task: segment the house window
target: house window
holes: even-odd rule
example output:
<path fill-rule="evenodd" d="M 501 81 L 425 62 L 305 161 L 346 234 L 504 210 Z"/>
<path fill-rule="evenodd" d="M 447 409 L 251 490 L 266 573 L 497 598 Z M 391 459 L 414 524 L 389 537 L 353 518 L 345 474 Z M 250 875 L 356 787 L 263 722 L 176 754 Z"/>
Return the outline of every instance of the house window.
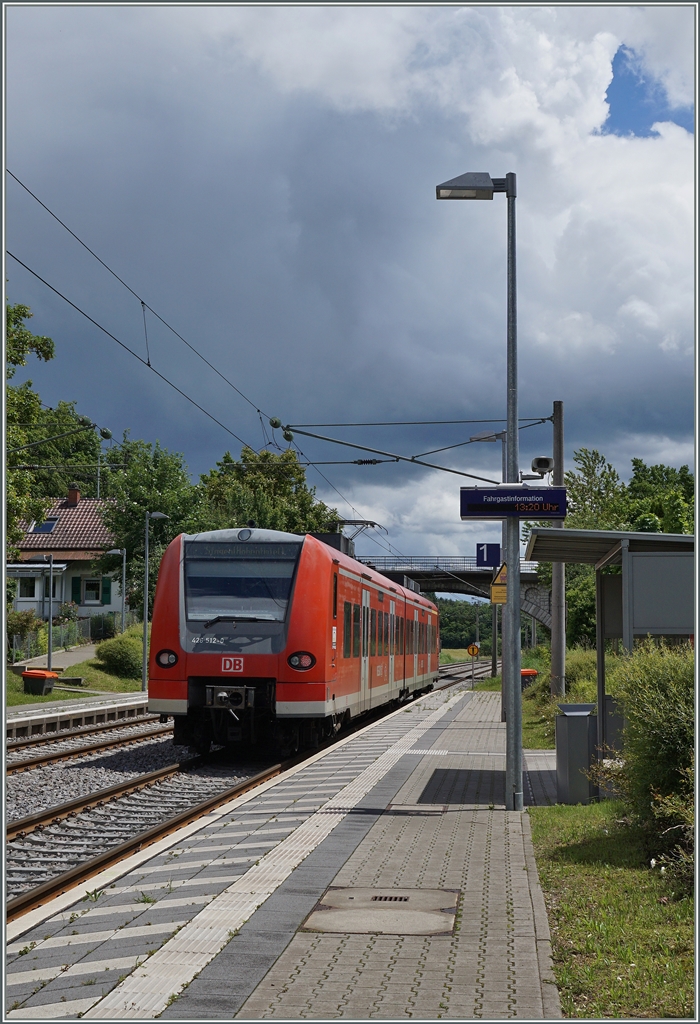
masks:
<path fill-rule="evenodd" d="M 35 598 L 35 586 L 36 582 L 35 578 L 20 578 L 19 583 L 19 598 Z"/>
<path fill-rule="evenodd" d="M 41 523 L 33 525 L 31 532 L 35 534 L 48 534 L 53 531 L 58 521 L 58 517 L 49 517 Z"/>
<path fill-rule="evenodd" d="M 86 579 L 84 582 L 84 604 L 101 604 L 101 579 Z"/>
<path fill-rule="evenodd" d="M 58 575 L 54 574 L 53 577 L 52 598 L 57 598 L 57 585 L 59 581 Z M 47 598 L 49 597 L 49 586 L 50 588 L 49 576 L 48 575 L 44 577 L 44 597 Z"/>

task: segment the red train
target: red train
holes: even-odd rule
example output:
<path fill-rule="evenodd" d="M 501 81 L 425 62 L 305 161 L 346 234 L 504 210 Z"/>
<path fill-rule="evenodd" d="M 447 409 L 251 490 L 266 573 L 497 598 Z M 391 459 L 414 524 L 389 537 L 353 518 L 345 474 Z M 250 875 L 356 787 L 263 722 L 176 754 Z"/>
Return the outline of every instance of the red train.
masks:
<path fill-rule="evenodd" d="M 373 708 L 429 690 L 438 676 L 439 628 L 437 606 L 419 594 L 402 587 L 319 539 L 269 530 L 245 528 L 178 536 L 167 548 L 160 567 L 153 612 L 149 672 L 149 711 L 174 716 L 174 741 L 203 752 L 213 744 L 274 744 L 286 755 L 334 733 L 347 721 Z"/>

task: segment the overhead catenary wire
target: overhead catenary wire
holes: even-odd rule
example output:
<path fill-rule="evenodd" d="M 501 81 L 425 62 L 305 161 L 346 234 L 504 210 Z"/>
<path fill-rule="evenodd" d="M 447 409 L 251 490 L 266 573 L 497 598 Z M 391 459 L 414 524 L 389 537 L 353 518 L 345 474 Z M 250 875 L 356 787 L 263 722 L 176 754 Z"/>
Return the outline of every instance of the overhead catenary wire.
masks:
<path fill-rule="evenodd" d="M 289 429 L 295 429 L 307 427 L 355 427 L 378 426 L 433 425 L 471 424 L 492 423 L 506 423 L 505 418 L 493 419 L 482 419 L 433 420 L 411 421 L 388 421 L 366 422 L 320 423 L 311 423 L 289 424 Z M 519 420 L 525 422 L 529 420 L 534 420 L 541 422 L 552 419 L 552 415 L 548 417 L 520 417 Z"/>
<path fill-rule="evenodd" d="M 318 468 L 314 464 L 309 462 L 326 483 L 336 492 L 344 503 L 355 512 L 358 517 L 362 518 L 362 514 Z M 394 549 L 392 545 L 387 540 L 388 548 L 375 537 L 368 533 L 367 537 L 384 550 L 388 550 L 390 554 L 397 554 L 401 557 L 407 557 Z M 304 459 L 309 459 L 300 448 L 295 440 L 294 446 Z"/>
<path fill-rule="evenodd" d="M 33 192 L 12 172 L 8 168 L 7 173 L 44 209 L 92 256 L 124 287 L 141 303 L 143 314 L 146 337 L 147 358 L 146 365 L 150 366 L 150 356 L 148 350 L 145 312 L 146 308 L 184 344 L 257 412 L 261 412 L 257 405 L 234 384 L 195 347 L 189 342 L 139 295 L 66 224 Z"/>
<path fill-rule="evenodd" d="M 334 438 L 331 438 L 295 428 L 297 433 L 317 439 L 340 445 L 370 452 L 379 455 L 387 456 L 396 461 L 401 461 L 446 472 L 491 484 L 497 485 L 498 481 L 451 468 L 425 462 L 416 457 L 408 457 L 367 446 Z M 292 430 L 291 425 L 283 429 Z"/>
<path fill-rule="evenodd" d="M 20 265 L 105 334 L 167 384 L 174 390 L 235 439 L 241 444 L 247 447 L 252 447 L 182 390 L 164 375 L 151 365 L 128 346 L 95 320 L 66 296 L 8 250 L 7 254 Z"/>
<path fill-rule="evenodd" d="M 471 438 L 471 439 L 451 445 L 421 453 L 415 458 L 423 458 L 424 456 L 450 450 L 470 444 L 485 440 L 485 438 Z M 517 428 L 523 430 L 533 426 L 540 425 L 550 420 L 553 417 L 543 417 L 533 422 L 525 423 Z"/>

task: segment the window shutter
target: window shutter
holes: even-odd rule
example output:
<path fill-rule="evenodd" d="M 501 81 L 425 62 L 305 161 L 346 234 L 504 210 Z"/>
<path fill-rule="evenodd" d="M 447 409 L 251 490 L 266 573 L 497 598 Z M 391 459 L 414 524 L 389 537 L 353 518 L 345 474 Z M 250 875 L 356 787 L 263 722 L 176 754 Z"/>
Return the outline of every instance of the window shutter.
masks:
<path fill-rule="evenodd" d="M 81 603 L 81 578 L 78 576 L 74 576 L 71 581 L 71 600 L 78 605 Z"/>
<path fill-rule="evenodd" d="M 111 604 L 111 578 L 103 575 L 101 583 L 101 601 L 102 605 L 107 605 Z"/>

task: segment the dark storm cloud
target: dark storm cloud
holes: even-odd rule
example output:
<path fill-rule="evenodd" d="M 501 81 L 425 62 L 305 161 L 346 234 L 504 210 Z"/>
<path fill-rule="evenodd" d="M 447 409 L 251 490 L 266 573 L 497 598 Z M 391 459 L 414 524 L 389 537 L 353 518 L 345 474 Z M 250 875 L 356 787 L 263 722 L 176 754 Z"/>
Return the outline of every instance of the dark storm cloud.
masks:
<path fill-rule="evenodd" d="M 517 125 L 501 138 L 485 138 L 458 106 L 416 89 L 406 105 L 335 102 L 319 88 L 293 88 L 277 81 L 238 22 L 267 17 L 274 37 L 275 15 L 217 8 L 224 27 L 207 26 L 207 14 L 170 8 L 29 7 L 8 9 L 8 165 L 118 273 L 265 412 L 290 422 L 501 417 L 505 406 L 505 203 L 435 203 L 434 184 L 469 168 L 519 172 L 521 414 L 549 415 L 553 398 L 566 401 L 568 455 L 581 444 L 629 456 L 659 450 L 659 437 L 687 448 L 692 420 L 687 293 L 680 284 L 646 289 L 635 250 L 637 228 L 595 213 L 555 168 L 567 138 L 550 143 L 554 158 Z M 7 295 L 33 306 L 33 330 L 55 337 L 57 359 L 27 369 L 46 402 L 75 398 L 81 410 L 112 427 L 184 452 L 194 474 L 207 470 L 235 442 L 9 259 Z M 10 180 L 7 188 L 8 248 L 133 349 L 146 355 L 140 305 Z M 259 447 L 264 442 L 258 415 L 150 316 L 150 353 L 153 364 L 247 442 Z M 411 455 L 466 439 L 480 426 L 318 431 Z M 423 478 L 415 468 L 328 467 L 327 476 L 356 497 L 377 480 L 394 487 Z M 472 471 L 499 469 L 498 445 L 472 445 L 435 458 Z M 678 246 L 673 209 L 659 246 L 648 237 L 650 269 Z M 523 433 L 523 464 L 550 449 L 549 426 Z M 363 455 L 299 437 L 300 448 L 319 459 L 352 459 Z M 600 69 L 616 50 L 612 44 L 590 74 L 602 104 L 606 86 Z M 629 157 L 619 147 L 607 160 L 609 174 Z M 684 143 L 674 137 L 658 144 L 680 151 Z M 583 154 L 598 174 L 601 157 Z"/>

